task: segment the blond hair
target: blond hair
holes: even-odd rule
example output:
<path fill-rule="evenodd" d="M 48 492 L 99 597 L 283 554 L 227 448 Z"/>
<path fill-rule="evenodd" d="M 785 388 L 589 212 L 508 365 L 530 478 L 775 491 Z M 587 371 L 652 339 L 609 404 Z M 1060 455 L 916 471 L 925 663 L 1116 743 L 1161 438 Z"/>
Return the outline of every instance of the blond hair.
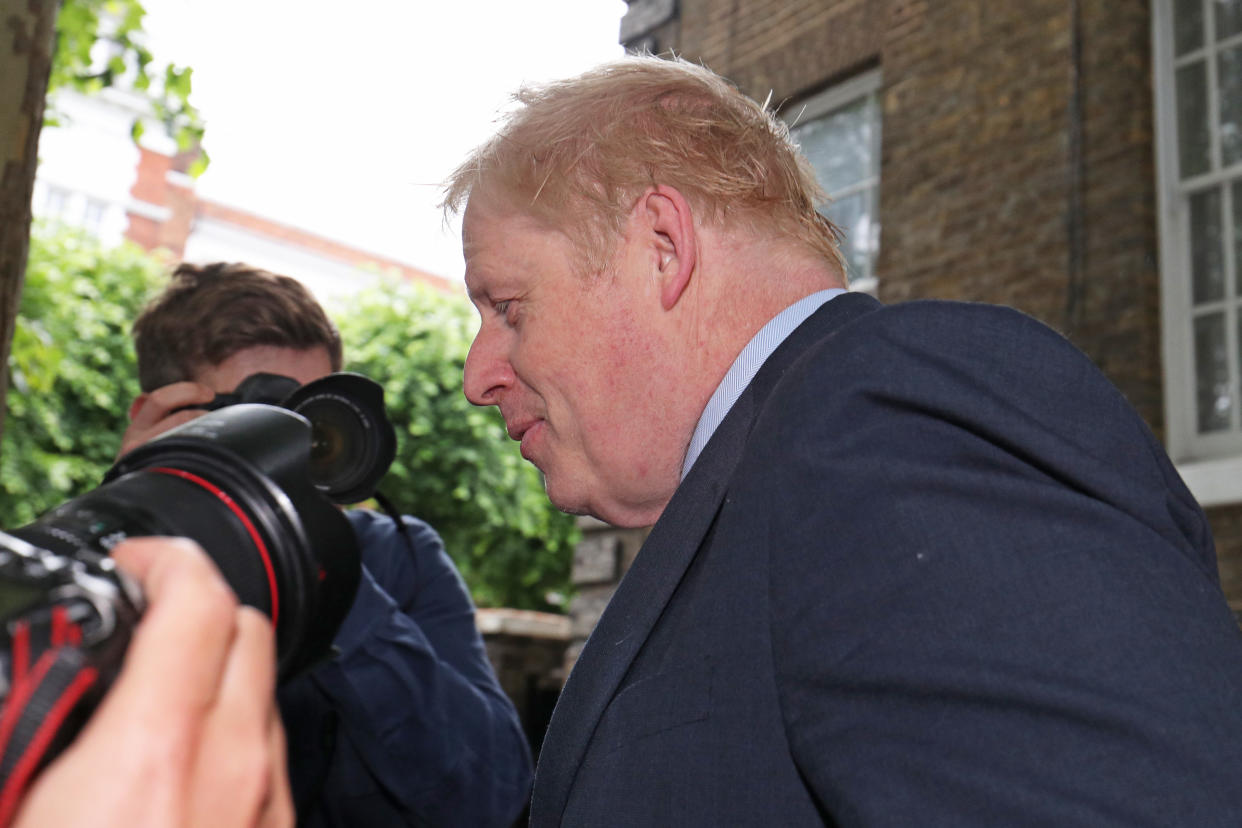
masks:
<path fill-rule="evenodd" d="M 569 79 L 519 89 L 498 133 L 480 147 L 448 178 L 443 206 L 447 214 L 461 211 L 473 192 L 484 188 L 544 224 L 564 231 L 581 253 L 590 272 L 600 272 L 619 237 L 634 201 L 650 186 L 665 185 L 679 189 L 704 222 L 731 222 L 760 233 L 786 237 L 802 244 L 843 273 L 839 230 L 814 208 L 823 195 L 812 168 L 790 138 L 786 125 L 768 108 L 743 95 L 732 84 L 705 68 L 679 58 L 667 59 L 632 54 Z"/>

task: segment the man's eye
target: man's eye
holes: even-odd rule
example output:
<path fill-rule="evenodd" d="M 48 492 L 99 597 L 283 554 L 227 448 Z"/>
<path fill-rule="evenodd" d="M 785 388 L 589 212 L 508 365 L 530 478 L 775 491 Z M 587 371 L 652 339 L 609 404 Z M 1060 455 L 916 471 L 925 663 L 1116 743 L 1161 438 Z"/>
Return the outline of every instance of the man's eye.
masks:
<path fill-rule="evenodd" d="M 517 305 L 514 300 L 505 300 L 494 303 L 494 310 L 496 314 L 504 318 L 506 324 L 511 325 L 516 324 L 517 310 Z"/>

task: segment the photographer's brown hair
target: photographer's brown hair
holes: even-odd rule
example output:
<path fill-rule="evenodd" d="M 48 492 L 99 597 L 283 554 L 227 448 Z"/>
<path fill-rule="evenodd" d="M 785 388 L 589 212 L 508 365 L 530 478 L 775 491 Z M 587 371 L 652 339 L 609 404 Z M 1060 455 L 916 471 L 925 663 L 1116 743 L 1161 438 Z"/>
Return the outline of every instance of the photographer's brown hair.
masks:
<path fill-rule="evenodd" d="M 202 367 L 218 365 L 236 353 L 253 346 L 287 347 L 302 350 L 322 346 L 328 351 L 333 371 L 340 371 L 343 359 L 340 333 L 308 289 L 295 279 L 239 263 L 222 262 L 199 265 L 183 263 L 171 274 L 169 286 L 145 307 L 132 326 L 141 388 L 145 393 L 170 383 L 188 380 Z"/>

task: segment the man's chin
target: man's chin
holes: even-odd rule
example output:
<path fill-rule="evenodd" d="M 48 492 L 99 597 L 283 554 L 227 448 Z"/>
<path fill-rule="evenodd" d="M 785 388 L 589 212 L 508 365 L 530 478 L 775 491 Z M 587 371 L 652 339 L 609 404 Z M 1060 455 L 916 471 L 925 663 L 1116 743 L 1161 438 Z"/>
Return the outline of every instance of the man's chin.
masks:
<path fill-rule="evenodd" d="M 549 499 L 556 508 L 567 514 L 578 516 L 588 516 L 618 528 L 636 528 L 650 526 L 655 520 L 647 520 L 620 511 L 616 512 L 605 509 L 594 507 L 589 503 L 579 500 L 559 498 L 549 494 Z"/>
<path fill-rule="evenodd" d="M 585 504 L 576 499 L 561 497 L 552 491 L 548 486 L 547 478 L 545 476 L 545 491 L 549 499 L 554 506 L 561 511 L 573 515 L 589 515 L 590 513 Z"/>
<path fill-rule="evenodd" d="M 600 516 L 592 512 L 587 501 L 580 492 L 565 491 L 554 482 L 545 472 L 544 479 L 545 492 L 553 505 L 561 511 L 571 515 L 582 516 L 592 516 L 604 520 Z"/>

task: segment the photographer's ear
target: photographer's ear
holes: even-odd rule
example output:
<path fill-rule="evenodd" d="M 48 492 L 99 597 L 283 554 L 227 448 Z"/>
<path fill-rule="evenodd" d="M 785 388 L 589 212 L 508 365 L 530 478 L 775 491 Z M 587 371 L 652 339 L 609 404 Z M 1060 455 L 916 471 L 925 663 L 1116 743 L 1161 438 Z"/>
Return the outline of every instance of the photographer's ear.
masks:
<path fill-rule="evenodd" d="M 128 412 L 128 420 L 133 421 L 146 403 L 150 396 L 150 392 L 142 392 L 135 398 L 129 407 Z"/>

